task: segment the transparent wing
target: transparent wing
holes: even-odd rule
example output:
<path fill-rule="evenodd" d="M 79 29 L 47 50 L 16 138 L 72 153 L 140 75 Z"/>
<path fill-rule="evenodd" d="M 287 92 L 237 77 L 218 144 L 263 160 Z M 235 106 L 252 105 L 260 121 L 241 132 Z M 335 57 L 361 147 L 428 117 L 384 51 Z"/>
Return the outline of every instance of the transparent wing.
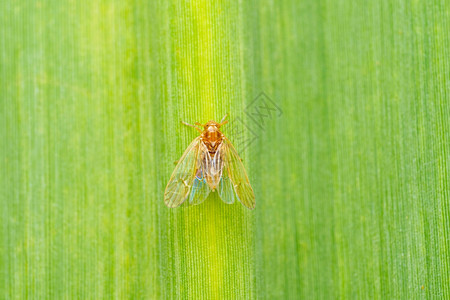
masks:
<path fill-rule="evenodd" d="M 235 200 L 235 198 L 234 194 L 235 194 L 232 182 L 228 175 L 228 169 L 225 167 L 223 170 L 221 179 L 217 190 L 219 196 L 222 200 L 224 202 L 228 204 L 233 204 Z"/>
<path fill-rule="evenodd" d="M 192 185 L 196 174 L 198 152 L 199 154 L 200 137 L 198 137 L 190 144 L 183 154 L 173 172 L 166 188 L 164 196 L 164 200 L 165 204 L 169 207 L 176 207 L 182 204 L 186 199 L 189 194 Z"/>
<path fill-rule="evenodd" d="M 252 188 L 250 184 L 244 167 L 241 160 L 231 142 L 225 137 L 223 142 L 225 147 L 222 148 L 223 154 L 225 158 L 225 167 L 227 174 L 230 179 L 232 183 L 238 199 L 243 205 L 250 209 L 255 208 L 255 196 Z M 226 186 L 226 181 L 223 185 Z"/>
<path fill-rule="evenodd" d="M 223 144 L 220 144 L 215 155 L 212 158 L 208 150 L 208 148 L 202 144 L 201 146 L 201 166 L 206 183 L 210 186 L 211 189 L 215 190 L 218 186 L 220 182 L 222 174 L 223 166 L 223 156 L 222 149 Z"/>
<path fill-rule="evenodd" d="M 201 168 L 197 170 L 196 178 L 195 176 L 189 198 L 189 203 L 192 204 L 196 205 L 200 204 L 205 201 L 206 197 L 207 198 L 211 191 L 203 175 L 202 169 Z"/>

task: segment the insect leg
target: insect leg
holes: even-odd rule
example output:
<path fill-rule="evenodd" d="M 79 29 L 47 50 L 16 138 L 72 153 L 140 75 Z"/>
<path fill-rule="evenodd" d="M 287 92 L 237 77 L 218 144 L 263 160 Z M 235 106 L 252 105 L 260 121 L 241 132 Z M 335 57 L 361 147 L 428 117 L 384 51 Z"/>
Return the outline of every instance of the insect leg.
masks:
<path fill-rule="evenodd" d="M 187 126 L 193 127 L 194 128 L 201 133 L 202 133 L 202 130 L 197 127 L 194 125 L 192 125 L 183 121 L 181 121 L 181 123 Z"/>
<path fill-rule="evenodd" d="M 224 122 L 228 115 L 227 113 L 222 119 L 220 123 L 220 125 L 223 125 L 227 123 L 229 121 Z"/>

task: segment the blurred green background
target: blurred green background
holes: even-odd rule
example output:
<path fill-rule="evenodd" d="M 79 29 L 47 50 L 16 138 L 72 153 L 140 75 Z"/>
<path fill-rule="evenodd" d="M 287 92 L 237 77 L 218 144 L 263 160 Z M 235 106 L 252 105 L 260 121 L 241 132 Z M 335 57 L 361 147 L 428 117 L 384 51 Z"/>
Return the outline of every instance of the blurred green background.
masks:
<path fill-rule="evenodd" d="M 329 0 L 273 1 L 60 1 L 4 1 L 0 2 L 0 298 L 5 299 L 161 299 L 168 298 L 253 299 L 430 299 L 450 297 L 450 166 L 449 162 L 450 96 L 450 5 L 445 1 L 333 1 Z M 230 123 L 223 129 L 242 156 L 256 195 L 257 207 L 251 212 L 238 203 L 226 206 L 214 194 L 201 206 L 168 209 L 163 202 L 164 189 L 175 163 L 198 132 L 180 124 L 180 119 L 190 123 L 221 119 L 225 113 L 230 113 Z M 261 129 L 251 117 L 253 101 L 262 91 L 282 110 L 282 114 L 260 109 L 266 115 Z M 233 126 L 245 129 L 238 139 L 256 139 L 249 146 L 239 142 Z"/>

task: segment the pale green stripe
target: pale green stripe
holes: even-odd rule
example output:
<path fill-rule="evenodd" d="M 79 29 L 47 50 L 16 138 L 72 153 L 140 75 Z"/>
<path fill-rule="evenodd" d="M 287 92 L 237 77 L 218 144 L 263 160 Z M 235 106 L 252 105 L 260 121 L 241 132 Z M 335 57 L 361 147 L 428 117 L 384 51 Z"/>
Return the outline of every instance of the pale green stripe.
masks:
<path fill-rule="evenodd" d="M 450 206 L 449 202 L 450 88 L 448 83 L 450 68 L 450 6 L 444 1 L 333 1 L 329 0 L 279 1 L 16 1 L 0 1 L 0 207 L 0 299 L 169 299 L 441 299 L 450 297 Z M 200 206 L 169 209 L 163 203 L 164 188 L 177 160 L 198 132 L 179 123 L 217 121 L 229 112 L 231 122 L 222 129 L 236 144 L 240 138 L 232 128 L 241 117 L 259 137 L 249 148 L 238 147 L 256 193 L 257 209 L 251 212 L 238 203 L 226 206 L 215 194 Z M 262 130 L 245 114 L 245 109 L 260 92 L 265 92 L 283 111 L 283 116 L 269 119 Z"/>

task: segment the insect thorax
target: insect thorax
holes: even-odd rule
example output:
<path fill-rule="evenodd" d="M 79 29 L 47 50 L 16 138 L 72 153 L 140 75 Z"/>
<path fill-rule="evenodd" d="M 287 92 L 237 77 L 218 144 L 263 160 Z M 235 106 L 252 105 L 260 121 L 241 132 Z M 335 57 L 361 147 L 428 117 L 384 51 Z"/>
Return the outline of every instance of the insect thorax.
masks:
<path fill-rule="evenodd" d="M 217 150 L 221 143 L 222 143 L 223 137 L 222 133 L 218 130 L 213 131 L 209 131 L 205 130 L 202 135 L 202 140 L 205 145 L 208 149 L 209 154 L 214 154 Z"/>

